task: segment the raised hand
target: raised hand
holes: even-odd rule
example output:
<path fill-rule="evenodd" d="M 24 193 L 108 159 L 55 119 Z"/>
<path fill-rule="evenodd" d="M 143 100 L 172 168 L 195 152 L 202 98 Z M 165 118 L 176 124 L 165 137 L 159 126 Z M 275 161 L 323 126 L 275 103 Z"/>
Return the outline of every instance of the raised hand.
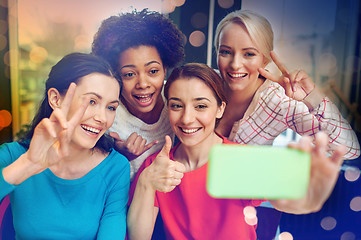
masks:
<path fill-rule="evenodd" d="M 142 137 L 135 132 L 134 132 L 130 135 L 126 141 L 120 139 L 119 135 L 115 132 L 110 132 L 109 135 L 114 138 L 116 150 L 123 154 L 129 161 L 133 160 L 147 151 L 155 145 L 158 144 L 158 141 L 154 141 L 148 144 L 147 145 L 147 140 Z"/>
<path fill-rule="evenodd" d="M 272 59 L 282 74 L 282 76 L 274 75 L 262 68 L 258 69 L 259 73 L 266 78 L 281 85 L 285 90 L 286 95 L 298 101 L 302 100 L 309 94 L 310 94 L 315 87 L 315 85 L 312 80 L 305 71 L 301 70 L 297 70 L 290 73 L 286 66 L 282 63 L 278 56 L 277 56 L 272 50 L 270 54 Z"/>
<path fill-rule="evenodd" d="M 184 165 L 176 161 L 170 160 L 169 155 L 172 146 L 172 142 L 170 136 L 165 136 L 165 143 L 163 147 L 157 156 L 153 163 L 144 170 L 141 175 L 144 175 L 146 181 L 151 185 L 153 189 L 162 192 L 168 192 L 172 191 L 175 187 L 181 183 L 181 180 L 186 169 Z"/>
<path fill-rule="evenodd" d="M 27 154 L 27 158 L 32 162 L 42 168 L 45 169 L 57 163 L 69 154 L 69 145 L 75 128 L 79 123 L 86 110 L 89 103 L 88 98 L 84 99 L 81 106 L 72 117 L 68 120 L 68 112 L 73 99 L 76 88 L 76 84 L 72 82 L 59 108 L 54 109 L 50 117 L 42 119 L 42 121 L 36 126 Z"/>
<path fill-rule="evenodd" d="M 308 136 L 300 139 L 299 143 L 295 143 L 289 144 L 289 147 L 310 153 L 311 157 L 311 170 L 309 184 L 307 193 L 303 198 L 299 199 L 279 200 L 271 203 L 279 210 L 291 213 L 301 214 L 319 211 L 332 192 L 339 176 L 340 168 L 343 162 L 343 155 L 345 154 L 346 148 L 341 145 L 338 146 L 331 156 L 327 156 L 328 135 L 322 132 L 318 132 L 315 137 L 315 144 L 312 146 L 312 138 Z"/>

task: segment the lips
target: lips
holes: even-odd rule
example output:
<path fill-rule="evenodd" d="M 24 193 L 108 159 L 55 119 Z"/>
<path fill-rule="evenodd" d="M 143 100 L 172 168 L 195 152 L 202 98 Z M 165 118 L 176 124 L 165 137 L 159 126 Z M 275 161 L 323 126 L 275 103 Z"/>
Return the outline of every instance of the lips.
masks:
<path fill-rule="evenodd" d="M 87 125 L 81 124 L 81 126 L 85 131 L 90 133 L 93 134 L 99 134 L 101 131 L 101 129 L 92 127 Z"/>

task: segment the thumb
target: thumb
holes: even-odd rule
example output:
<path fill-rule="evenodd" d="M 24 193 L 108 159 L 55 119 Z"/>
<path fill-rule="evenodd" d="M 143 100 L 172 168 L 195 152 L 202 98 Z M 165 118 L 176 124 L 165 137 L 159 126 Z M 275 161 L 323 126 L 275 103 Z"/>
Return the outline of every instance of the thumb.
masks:
<path fill-rule="evenodd" d="M 115 139 L 115 141 L 122 141 L 119 136 L 116 132 L 109 132 L 109 136 Z"/>
<path fill-rule="evenodd" d="M 161 155 L 166 156 L 169 158 L 169 153 L 172 147 L 172 142 L 171 138 L 167 135 L 165 137 L 165 143 L 160 152 Z"/>

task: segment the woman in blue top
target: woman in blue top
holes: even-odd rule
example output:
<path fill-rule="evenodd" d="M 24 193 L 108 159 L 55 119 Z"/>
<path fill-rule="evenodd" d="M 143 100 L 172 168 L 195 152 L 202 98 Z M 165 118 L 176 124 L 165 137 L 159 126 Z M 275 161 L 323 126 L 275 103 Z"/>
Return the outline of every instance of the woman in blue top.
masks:
<path fill-rule="evenodd" d="M 46 90 L 44 99 L 28 133 L 22 141 L 1 145 L 0 150 L 0 199 L 4 198 L 8 193 L 11 203 L 16 239 L 124 239 L 126 226 L 126 212 L 128 197 L 130 168 L 126 158 L 111 148 L 111 142 L 104 134 L 114 122 L 115 111 L 119 104 L 120 84 L 113 75 L 110 66 L 102 59 L 91 54 L 73 53 L 66 56 L 53 67 L 46 82 Z"/>

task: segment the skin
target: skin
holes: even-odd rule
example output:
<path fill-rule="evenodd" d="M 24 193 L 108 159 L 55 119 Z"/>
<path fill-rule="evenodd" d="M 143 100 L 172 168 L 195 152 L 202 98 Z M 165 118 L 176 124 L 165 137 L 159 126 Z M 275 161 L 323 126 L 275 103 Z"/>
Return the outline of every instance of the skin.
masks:
<path fill-rule="evenodd" d="M 94 73 L 81 78 L 77 86 L 73 82 L 70 86 L 65 96 L 62 96 L 56 89 L 52 88 L 48 91 L 49 104 L 54 110 L 49 118 L 44 118 L 36 127 L 27 152 L 20 156 L 15 162 L 3 169 L 4 179 L 11 184 L 18 185 L 28 178 L 49 168 L 56 175 L 61 178 L 68 179 L 74 179 L 82 177 L 101 162 L 108 155 L 98 151 L 92 150 L 97 141 L 112 124 L 115 116 L 115 110 L 119 103 L 118 97 L 120 89 L 119 85 L 115 79 L 98 73 Z M 91 133 L 85 130 L 84 126 L 92 126 L 94 132 L 97 128 L 98 133 Z"/>
<path fill-rule="evenodd" d="M 225 26 L 220 34 L 219 41 L 219 50 L 217 54 L 217 64 L 222 77 L 225 82 L 226 90 L 229 101 L 223 117 L 217 129 L 220 134 L 228 137 L 234 122 L 242 119 L 252 100 L 256 92 L 265 80 L 259 78 L 260 74 L 272 81 L 279 83 L 285 89 L 286 95 L 296 100 L 301 101 L 316 87 L 305 71 L 299 70 L 290 72 L 275 53 L 271 50 L 270 56 L 282 74 L 282 75 L 271 74 L 264 69 L 268 62 L 267 58 L 263 55 L 260 49 L 252 39 L 243 25 L 236 23 L 230 23 Z"/>
<path fill-rule="evenodd" d="M 152 124 L 157 122 L 159 118 L 164 105 L 163 99 L 161 95 L 166 72 L 159 54 L 156 48 L 152 46 L 141 46 L 133 48 L 129 48 L 120 55 L 119 60 L 119 68 L 118 72 L 121 77 L 123 84 L 121 101 L 130 113 L 144 122 L 148 124 Z M 131 161 L 158 143 L 157 140 L 147 144 L 146 140 L 136 133 L 132 133 L 128 139 L 120 139 L 117 133 L 112 132 L 111 136 L 116 139 L 116 145 L 118 150 L 122 153 Z"/>
<path fill-rule="evenodd" d="M 166 135 L 166 143 L 152 164 L 146 168 L 140 175 L 135 190 L 133 199 L 128 212 L 127 222 L 128 234 L 128 239 L 150 239 L 152 234 L 156 217 L 159 211 L 154 205 L 155 191 L 170 192 L 181 183 L 184 172 L 191 171 L 205 164 L 208 160 L 208 154 L 212 145 L 222 143 L 221 138 L 214 133 L 214 120 L 222 115 L 225 104 L 221 106 L 215 105 L 215 99 L 210 89 L 198 80 L 194 79 L 189 80 L 179 79 L 172 84 L 169 90 L 169 101 L 168 105 L 172 128 L 179 134 L 181 144 L 174 153 L 174 162 L 168 157 L 172 144 L 170 138 Z M 303 137 L 299 143 L 292 143 L 289 147 L 308 152 L 311 156 L 311 170 L 309 186 L 306 196 L 301 199 L 291 200 L 271 200 L 272 205 L 279 210 L 291 213 L 302 214 L 318 211 L 331 193 L 338 178 L 339 170 L 343 160 L 342 156 L 345 150 L 343 146 L 339 146 L 332 156 L 328 157 L 325 150 L 328 143 L 328 138 L 326 134 L 320 133 L 316 135 L 315 145 L 313 147 L 310 137 Z M 206 110 L 208 116 L 197 107 L 205 98 L 211 99 L 209 106 Z M 192 91 L 183 91 L 194 89 L 195 84 L 199 84 L 197 89 L 202 89 L 202 93 L 197 94 Z M 194 131 L 184 131 L 184 129 L 198 129 Z M 208 120 L 212 116 L 213 121 Z"/>

